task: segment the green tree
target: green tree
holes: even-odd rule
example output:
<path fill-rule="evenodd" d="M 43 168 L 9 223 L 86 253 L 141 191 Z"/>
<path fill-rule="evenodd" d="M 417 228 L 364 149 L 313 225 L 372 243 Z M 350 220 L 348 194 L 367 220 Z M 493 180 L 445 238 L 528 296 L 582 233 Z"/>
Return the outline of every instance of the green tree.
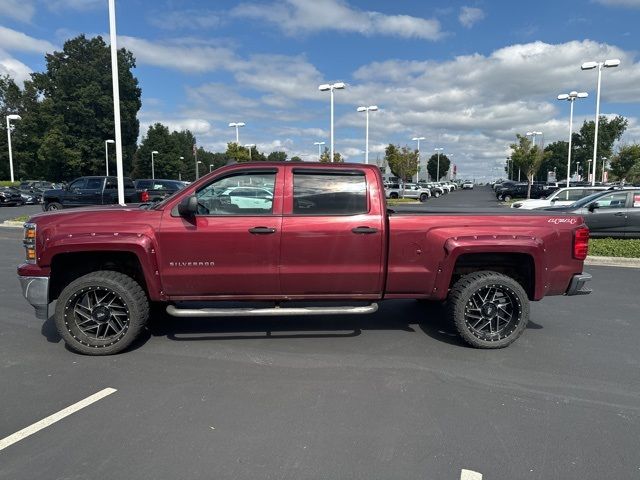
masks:
<path fill-rule="evenodd" d="M 325 147 L 323 152 L 320 157 L 320 162 L 323 163 L 329 163 L 330 155 L 329 148 Z M 344 160 L 339 152 L 334 152 L 334 156 L 333 163 L 342 163 L 345 161 Z"/>
<path fill-rule="evenodd" d="M 301 162 L 303 161 L 301 157 L 297 156 L 293 156 L 290 160 L 292 162 Z"/>
<path fill-rule="evenodd" d="M 389 166 L 393 174 L 404 181 L 410 181 L 413 176 L 418 172 L 418 158 L 417 151 L 409 149 L 407 146 L 401 147 L 389 143 L 385 150 L 385 161 Z"/>
<path fill-rule="evenodd" d="M 611 171 L 616 179 L 620 180 L 624 179 L 629 182 L 634 183 L 640 180 L 638 175 L 640 172 L 640 144 L 635 144 L 631 145 L 622 146 L 617 153 L 611 160 Z"/>
<path fill-rule="evenodd" d="M 628 120 L 621 116 L 616 116 L 610 120 L 604 116 L 600 116 L 598 134 L 598 142 L 596 170 L 596 178 L 600 178 L 602 170 L 602 158 L 612 158 L 613 148 L 614 143 L 622 137 L 628 125 Z M 595 121 L 585 121 L 582 126 L 579 133 L 573 136 L 572 143 L 572 165 L 571 170 L 575 172 L 575 165 L 580 164 L 582 171 L 586 172 L 589 167 L 589 162 L 593 157 L 593 151 L 595 127 Z"/>
<path fill-rule="evenodd" d="M 225 155 L 227 158 L 235 160 L 237 162 L 249 162 L 249 151 L 246 147 L 241 146 L 234 142 L 229 142 L 227 145 L 227 149 Z"/>
<path fill-rule="evenodd" d="M 281 162 L 283 162 L 287 160 L 287 153 L 283 151 L 274 151 L 269 154 L 267 158 L 268 161 Z"/>
<path fill-rule="evenodd" d="M 436 181 L 440 181 L 440 179 L 446 176 L 451 164 L 450 159 L 446 155 L 441 153 L 438 160 L 438 153 L 432 155 L 429 159 L 427 163 L 427 170 L 430 177 Z M 439 169 L 438 167 L 438 163 L 439 161 Z M 440 178 L 436 178 L 439 176 Z"/>
<path fill-rule="evenodd" d="M 527 178 L 528 185 L 527 198 L 530 198 L 531 185 L 535 174 L 538 170 L 545 156 L 538 146 L 532 146 L 532 142 L 525 136 L 518 134 L 516 136 L 517 142 L 510 146 L 512 152 L 510 157 L 516 169 L 521 169 Z"/>
<path fill-rule="evenodd" d="M 537 173 L 538 180 L 547 181 L 547 172 L 556 172 L 556 180 L 566 179 L 567 166 L 568 148 L 568 142 L 564 141 L 557 141 L 547 145 L 544 149 L 544 154 L 542 162 Z"/>

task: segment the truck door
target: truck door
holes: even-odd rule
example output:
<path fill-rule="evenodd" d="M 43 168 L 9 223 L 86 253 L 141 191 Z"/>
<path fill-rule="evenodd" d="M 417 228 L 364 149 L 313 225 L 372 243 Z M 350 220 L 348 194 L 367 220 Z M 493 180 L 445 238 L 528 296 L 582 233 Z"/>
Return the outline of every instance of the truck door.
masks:
<path fill-rule="evenodd" d="M 84 205 L 84 200 L 83 193 L 86 188 L 87 178 L 79 178 L 71 183 L 68 187 L 64 195 L 64 198 L 62 202 L 65 207 L 76 207 Z"/>
<path fill-rule="evenodd" d="M 234 171 L 213 179 L 195 192 L 200 209 L 194 219 L 186 219 L 173 212 L 165 211 L 158 235 L 158 257 L 165 294 L 176 297 L 210 296 L 257 297 L 261 295 L 279 295 L 278 267 L 280 259 L 280 251 L 282 212 L 283 168 L 257 168 Z M 258 187 L 272 194 L 259 206 L 240 202 L 232 203 L 227 192 L 244 187 Z"/>
<path fill-rule="evenodd" d="M 632 238 L 640 238 L 640 190 L 636 190 L 632 192 L 631 206 L 628 208 L 627 219 L 627 230 L 625 236 Z"/>
<path fill-rule="evenodd" d="M 102 197 L 105 182 L 105 178 L 87 178 L 87 182 L 85 188 L 80 191 L 80 206 L 98 205 L 102 205 L 103 202 Z"/>
<path fill-rule="evenodd" d="M 627 229 L 627 215 L 628 211 L 627 204 L 627 199 L 629 192 L 624 191 L 620 191 L 599 197 L 595 202 L 598 207 L 592 210 L 584 209 L 583 216 L 590 230 L 595 234 L 602 236 L 607 234 L 623 236 Z"/>
<path fill-rule="evenodd" d="M 381 294 L 383 278 L 383 252 L 386 244 L 385 237 L 384 213 L 381 209 L 383 192 L 378 191 L 378 183 L 373 171 L 356 169 L 325 169 L 297 167 L 288 167 L 285 189 L 285 213 L 283 217 L 280 280 L 283 295 L 317 296 L 362 295 L 368 298 L 375 298 Z"/>

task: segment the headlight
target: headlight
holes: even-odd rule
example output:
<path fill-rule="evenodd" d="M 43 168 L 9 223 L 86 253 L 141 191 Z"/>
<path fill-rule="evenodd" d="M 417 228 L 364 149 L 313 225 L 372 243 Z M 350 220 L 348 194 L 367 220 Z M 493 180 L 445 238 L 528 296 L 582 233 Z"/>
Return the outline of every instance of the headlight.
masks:
<path fill-rule="evenodd" d="M 36 252 L 36 225 L 31 223 L 25 223 L 24 226 L 23 244 L 25 248 L 25 255 L 27 263 L 35 264 L 37 259 Z"/>

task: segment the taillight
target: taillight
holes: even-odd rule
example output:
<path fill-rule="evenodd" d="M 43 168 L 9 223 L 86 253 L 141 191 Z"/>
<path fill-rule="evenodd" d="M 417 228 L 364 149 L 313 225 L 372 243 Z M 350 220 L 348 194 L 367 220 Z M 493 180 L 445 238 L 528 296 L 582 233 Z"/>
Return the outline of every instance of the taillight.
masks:
<path fill-rule="evenodd" d="M 589 230 L 587 227 L 580 227 L 574 231 L 573 252 L 573 256 L 575 259 L 582 260 L 586 259 L 588 252 Z"/>
<path fill-rule="evenodd" d="M 25 223 L 24 226 L 23 244 L 25 248 L 25 255 L 27 263 L 35 264 L 37 259 L 36 252 L 36 225 L 31 223 Z"/>
<path fill-rule="evenodd" d="M 148 192 L 149 191 L 144 190 L 141 194 L 141 202 L 148 202 L 150 198 Z"/>

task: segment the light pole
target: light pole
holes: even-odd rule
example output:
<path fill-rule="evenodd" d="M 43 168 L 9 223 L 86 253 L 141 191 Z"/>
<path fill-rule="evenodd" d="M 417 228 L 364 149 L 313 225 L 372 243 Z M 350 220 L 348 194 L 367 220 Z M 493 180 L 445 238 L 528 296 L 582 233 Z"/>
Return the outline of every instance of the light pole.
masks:
<path fill-rule="evenodd" d="M 413 136 L 412 141 L 417 141 L 417 153 L 418 159 L 417 157 L 418 168 L 418 172 L 416 175 L 416 183 L 420 182 L 419 181 L 420 160 L 420 142 L 421 140 L 425 140 L 425 136 L 420 136 L 418 137 L 414 137 Z"/>
<path fill-rule="evenodd" d="M 532 131 L 526 133 L 526 136 L 531 136 L 532 138 L 532 148 L 536 146 L 535 144 L 536 136 L 539 135 L 543 135 L 543 133 L 539 131 Z M 518 173 L 518 181 L 519 183 L 521 179 L 520 178 L 521 170 L 519 166 Z"/>
<path fill-rule="evenodd" d="M 109 140 L 105 140 L 105 164 L 106 176 L 109 176 L 109 171 L 108 152 L 108 144 L 114 144 L 115 142 L 114 140 L 110 139 Z"/>
<path fill-rule="evenodd" d="M 113 100 L 114 108 L 114 122 L 116 155 L 117 180 L 118 200 L 118 204 L 125 205 L 124 192 L 123 161 L 120 109 L 119 81 L 118 68 L 116 23 L 115 4 L 115 0 L 109 0 L 110 43 L 112 79 Z"/>
<path fill-rule="evenodd" d="M 248 148 L 249 152 L 249 161 L 253 160 L 252 159 L 252 148 L 256 146 L 255 144 L 247 144 L 243 146 L 246 148 Z"/>
<path fill-rule="evenodd" d="M 317 88 L 321 91 L 330 91 L 330 162 L 334 162 L 334 89 L 343 89 L 346 87 L 346 83 L 341 82 L 330 84 L 322 84 Z"/>
<path fill-rule="evenodd" d="M 440 177 L 439 174 L 439 164 L 440 152 L 444 150 L 444 148 L 434 148 L 434 152 L 435 150 L 437 153 L 437 177 L 435 181 L 438 182 Z"/>
<path fill-rule="evenodd" d="M 209 172 L 211 173 L 214 166 L 215 165 L 211 164 L 209 166 Z"/>
<path fill-rule="evenodd" d="M 243 122 L 231 122 L 230 124 L 229 122 L 229 127 L 235 127 L 236 137 L 236 144 L 240 145 L 239 144 L 239 128 L 245 126 L 245 123 Z"/>
<path fill-rule="evenodd" d="M 11 182 L 14 182 L 14 174 L 12 154 L 11 133 L 11 126 L 10 124 L 11 120 L 21 120 L 21 116 L 16 114 L 11 114 L 6 116 L 7 133 L 8 139 L 9 162 L 10 164 L 10 178 Z"/>
<path fill-rule="evenodd" d="M 567 173 L 566 186 L 569 187 L 570 183 L 570 171 L 572 148 L 572 127 L 573 119 L 574 103 L 577 98 L 584 98 L 588 97 L 588 93 L 572 91 L 568 94 L 562 94 L 558 95 L 557 100 L 565 100 L 570 102 L 570 110 L 569 133 L 569 145 L 568 150 Z"/>
<path fill-rule="evenodd" d="M 151 163 L 152 175 L 152 179 L 155 179 L 154 159 L 154 155 L 159 153 L 159 152 L 154 150 L 154 151 L 151 152 Z"/>
<path fill-rule="evenodd" d="M 196 160 L 196 179 L 200 178 L 199 177 L 199 164 L 202 164 L 202 161 L 198 160 L 197 162 Z"/>
<path fill-rule="evenodd" d="M 315 143 L 313 144 L 318 146 L 318 160 L 320 163 L 321 155 L 321 146 L 326 144 L 325 143 L 323 140 L 322 142 L 318 141 L 319 142 L 313 142 Z"/>
<path fill-rule="evenodd" d="M 582 70 L 590 70 L 596 68 L 598 69 L 597 85 L 596 108 L 594 142 L 593 157 L 592 186 L 595 185 L 596 164 L 597 152 L 598 133 L 599 121 L 600 99 L 602 68 L 613 68 L 618 67 L 620 63 L 620 59 L 610 59 L 603 62 L 597 62 L 593 61 L 584 63 L 580 66 Z"/>
<path fill-rule="evenodd" d="M 377 111 L 378 109 L 377 105 L 373 105 L 367 107 L 361 106 L 357 108 L 357 112 L 366 112 L 366 119 L 365 150 L 365 164 L 369 163 L 368 159 L 369 157 L 369 111 Z"/>
<path fill-rule="evenodd" d="M 608 159 L 607 157 L 603 157 L 602 160 L 602 182 L 604 185 L 605 181 L 605 170 L 606 162 Z"/>

